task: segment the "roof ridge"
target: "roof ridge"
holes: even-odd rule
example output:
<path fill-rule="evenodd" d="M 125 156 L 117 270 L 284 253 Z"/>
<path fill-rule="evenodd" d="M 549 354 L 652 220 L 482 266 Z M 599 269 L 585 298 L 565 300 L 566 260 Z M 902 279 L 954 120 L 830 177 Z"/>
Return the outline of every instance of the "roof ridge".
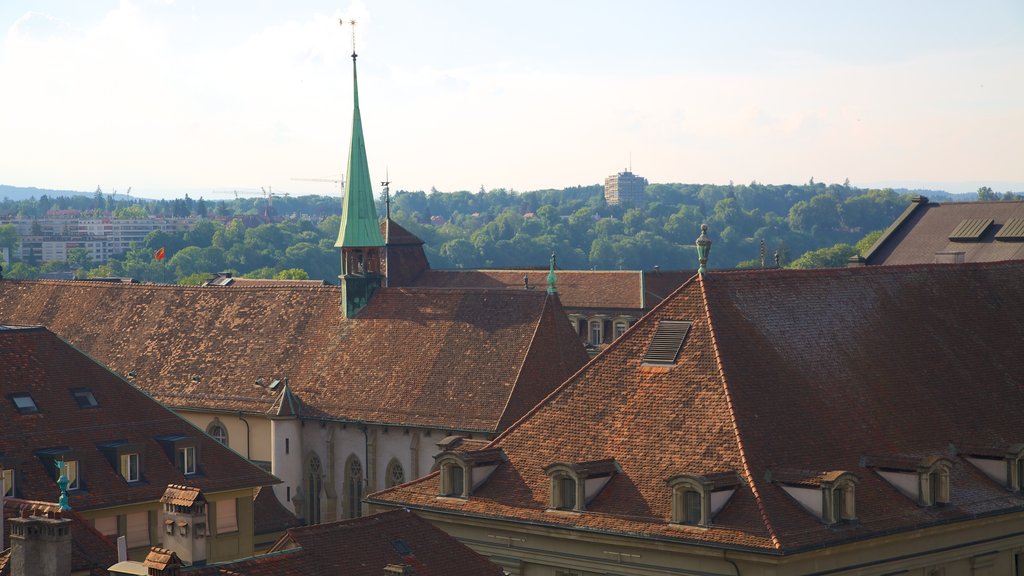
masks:
<path fill-rule="evenodd" d="M 627 339 L 626 336 L 635 330 L 638 325 L 646 324 L 652 316 L 670 300 L 672 296 L 681 291 L 692 283 L 697 276 L 696 274 L 684 282 L 639 319 L 622 334 L 576 371 L 520 418 L 509 426 L 492 441 L 488 446 L 492 446 L 514 430 L 518 429 L 523 422 L 549 403 L 552 399 L 558 395 L 572 382 L 592 366 Z"/>
<path fill-rule="evenodd" d="M 705 275 L 697 275 L 711 342 L 712 349 L 729 412 L 729 418 L 734 431 L 741 464 L 751 490 L 763 523 L 767 531 L 774 548 L 782 550 L 781 543 L 765 509 L 764 504 L 751 472 L 735 411 L 733 401 L 713 324 Z"/>
<path fill-rule="evenodd" d="M 534 350 L 534 343 L 536 342 L 541 326 L 548 311 L 552 296 L 557 298 L 557 293 L 553 294 L 545 293 L 546 297 L 540 314 L 538 315 L 534 329 L 527 347 L 527 352 L 519 366 L 510 391 L 496 423 L 500 427 L 501 422 L 504 420 L 521 379 L 523 370 L 527 363 L 530 355 Z"/>

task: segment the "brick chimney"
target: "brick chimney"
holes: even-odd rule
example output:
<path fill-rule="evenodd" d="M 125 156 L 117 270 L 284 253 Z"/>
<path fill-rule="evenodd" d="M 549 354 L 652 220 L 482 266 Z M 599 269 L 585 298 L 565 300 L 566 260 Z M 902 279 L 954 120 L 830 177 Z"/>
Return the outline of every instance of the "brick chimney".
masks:
<path fill-rule="evenodd" d="M 10 531 L 11 551 L 10 564 L 12 576 L 69 576 L 71 572 L 71 562 L 72 544 L 70 528 L 71 521 L 63 518 L 60 512 L 50 512 L 45 516 L 31 516 L 28 510 L 23 510 L 20 518 L 10 519 Z"/>
<path fill-rule="evenodd" d="M 182 562 L 174 552 L 170 550 L 158 547 L 152 547 L 143 563 L 143 567 L 147 568 L 149 576 L 179 576 Z"/>

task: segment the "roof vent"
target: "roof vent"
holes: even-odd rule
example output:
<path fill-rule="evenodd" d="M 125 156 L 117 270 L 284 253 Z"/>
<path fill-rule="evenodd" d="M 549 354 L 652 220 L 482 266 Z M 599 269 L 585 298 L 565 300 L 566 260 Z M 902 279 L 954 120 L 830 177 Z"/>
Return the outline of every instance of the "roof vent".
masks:
<path fill-rule="evenodd" d="M 674 364 L 684 341 L 693 322 L 685 321 L 661 320 L 643 359 L 644 364 Z"/>
<path fill-rule="evenodd" d="M 978 240 L 993 223 L 993 219 L 989 218 L 979 218 L 977 219 L 963 219 L 960 223 L 950 234 L 948 238 L 951 240 Z"/>
<path fill-rule="evenodd" d="M 270 389 L 268 390 L 274 391 L 278 388 L 281 383 L 281 379 L 274 379 L 270 384 L 268 388 Z"/>

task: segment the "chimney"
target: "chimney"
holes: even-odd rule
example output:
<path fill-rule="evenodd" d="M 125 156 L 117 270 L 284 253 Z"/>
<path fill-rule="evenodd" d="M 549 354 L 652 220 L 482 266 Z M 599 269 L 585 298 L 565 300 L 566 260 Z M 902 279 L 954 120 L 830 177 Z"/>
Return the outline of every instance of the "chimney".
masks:
<path fill-rule="evenodd" d="M 160 547 L 152 547 L 142 565 L 148 570 L 148 576 L 179 576 L 182 562 L 174 552 Z"/>
<path fill-rule="evenodd" d="M 72 545 L 70 529 L 71 520 L 62 518 L 62 514 L 58 511 L 47 516 L 30 516 L 27 510 L 23 510 L 20 518 L 11 518 L 10 523 L 10 533 L 11 549 L 10 563 L 12 576 L 69 576 L 71 572 L 71 561 Z"/>
<path fill-rule="evenodd" d="M 207 502 L 198 488 L 171 484 L 166 489 L 160 500 L 163 507 L 162 540 L 164 547 L 160 549 L 169 554 L 173 554 L 176 561 L 185 565 L 198 566 L 205 565 L 207 560 L 207 533 L 206 516 Z M 155 548 L 151 554 L 157 553 Z"/>
<path fill-rule="evenodd" d="M 384 576 L 416 576 L 416 571 L 412 566 L 405 564 L 388 564 L 383 571 Z"/>

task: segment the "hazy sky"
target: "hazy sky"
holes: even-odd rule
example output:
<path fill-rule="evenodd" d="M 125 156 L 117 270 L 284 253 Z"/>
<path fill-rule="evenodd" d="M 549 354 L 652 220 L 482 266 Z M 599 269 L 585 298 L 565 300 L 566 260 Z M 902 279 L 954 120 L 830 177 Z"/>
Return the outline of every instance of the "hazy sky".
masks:
<path fill-rule="evenodd" d="M 132 186 L 134 195 L 200 194 L 233 189 L 335 194 L 332 183 L 292 180 L 296 178 L 339 178 L 344 170 L 351 124 L 351 29 L 337 20 L 356 18 L 362 117 L 373 180 L 383 180 L 387 168 L 395 189 L 473 190 L 502 187 L 525 190 L 597 183 L 628 166 L 653 182 L 762 183 L 842 182 L 847 177 L 855 186 L 919 186 L 962 192 L 986 183 L 997 190 L 1024 190 L 1024 1 L 908 1 L 902 0 L 828 2 L 594 1 L 377 1 L 51 0 L 2 0 L 0 12 L 0 183 L 62 189 L 122 191 Z"/>

